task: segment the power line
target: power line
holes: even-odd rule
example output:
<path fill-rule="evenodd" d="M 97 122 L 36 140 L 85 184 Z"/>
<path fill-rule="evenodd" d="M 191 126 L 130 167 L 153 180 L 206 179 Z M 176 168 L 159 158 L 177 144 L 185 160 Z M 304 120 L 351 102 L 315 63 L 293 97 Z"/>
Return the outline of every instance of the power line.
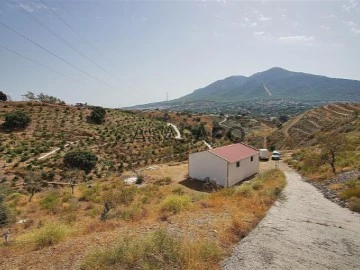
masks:
<path fill-rule="evenodd" d="M 9 48 L 2 45 L 0 45 L 1 48 L 10 52 L 18 56 L 19 57 L 23 58 L 32 63 L 36 65 L 38 65 L 51 71 L 59 75 L 76 82 L 85 86 L 87 87 L 90 85 L 87 85 L 78 80 L 75 79 L 62 73 L 57 71 L 52 68 L 37 61 L 21 54 Z"/>
<path fill-rule="evenodd" d="M 114 88 L 106 83 L 90 74 L 74 64 L 73 64 L 60 56 L 59 56 L 41 45 L 17 31 L 0 21 L 0 25 L 1 25 L 10 31 L 11 31 L 22 37 L 24 39 L 38 47 L 45 51 L 49 54 L 57 58 L 58 59 L 74 68 L 80 72 L 93 79 L 110 88 L 114 90 L 116 90 Z"/>
<path fill-rule="evenodd" d="M 40 25 L 59 39 L 73 50 L 86 59 L 91 63 L 96 66 L 105 73 L 110 76 L 113 76 L 109 73 L 103 68 L 98 64 L 91 59 L 82 52 L 72 45 L 67 41 L 55 32 L 50 28 L 43 23 L 36 17 L 30 12 L 28 11 L 22 6 L 18 4 L 15 1 L 11 0 L 7 0 L 15 7 L 19 7 L 23 13 L 30 17 L 31 19 L 35 21 Z"/>
<path fill-rule="evenodd" d="M 45 1 L 41 0 L 38 0 L 44 5 L 60 20 L 68 27 L 81 39 L 90 47 L 102 58 L 109 64 L 111 65 L 115 65 L 105 57 L 96 46 L 95 46 L 85 38 L 73 27 L 68 23 L 66 22 L 64 18 L 63 18 L 53 9 L 46 4 Z M 112 77 L 122 83 L 127 85 L 129 88 L 133 88 L 131 85 L 125 82 L 118 79 L 118 77 L 116 77 L 111 74 L 108 74 Z M 63 8 L 63 9 L 68 11 L 69 13 L 73 13 L 71 11 L 69 12 L 69 9 L 65 8 L 64 5 L 60 4 L 60 2 L 56 3 Z M 72 16 L 72 17 L 78 19 L 74 16 Z M 77 20 L 78 22 L 79 24 L 79 20 Z"/>
<path fill-rule="evenodd" d="M 47 3 L 42 0 L 38 0 L 49 10 L 61 21 L 69 28 L 84 42 L 95 51 L 103 58 L 107 61 L 108 61 L 100 52 L 95 46 L 94 46 L 86 39 L 73 27 L 62 18 L 56 11 L 47 5 Z"/>

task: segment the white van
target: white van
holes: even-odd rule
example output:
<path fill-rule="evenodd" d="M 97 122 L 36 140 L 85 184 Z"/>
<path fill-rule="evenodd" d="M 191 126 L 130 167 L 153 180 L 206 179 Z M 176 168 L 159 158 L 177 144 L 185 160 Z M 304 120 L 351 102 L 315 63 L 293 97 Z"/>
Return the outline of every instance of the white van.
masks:
<path fill-rule="evenodd" d="M 268 149 L 259 149 L 259 159 L 262 160 L 269 160 L 270 156 L 270 153 Z"/>

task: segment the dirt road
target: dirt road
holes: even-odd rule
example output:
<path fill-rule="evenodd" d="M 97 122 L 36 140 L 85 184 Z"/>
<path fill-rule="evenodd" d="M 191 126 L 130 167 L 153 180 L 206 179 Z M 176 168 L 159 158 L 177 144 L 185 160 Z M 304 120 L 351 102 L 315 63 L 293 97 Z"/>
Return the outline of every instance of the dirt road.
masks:
<path fill-rule="evenodd" d="M 168 126 L 170 126 L 175 130 L 176 134 L 175 139 L 181 139 L 181 134 L 177 126 L 171 123 L 167 123 Z"/>
<path fill-rule="evenodd" d="M 239 243 L 234 249 L 233 256 L 223 261 L 222 266 L 225 270 L 244 269 L 314 269 L 318 270 L 325 269 L 360 269 L 360 215 L 349 210 L 341 207 L 325 198 L 315 187 L 301 180 L 301 176 L 289 168 L 282 162 L 279 167 L 284 170 L 286 175 L 288 184 L 284 190 L 284 197 L 271 208 L 267 215 L 252 232 Z"/>

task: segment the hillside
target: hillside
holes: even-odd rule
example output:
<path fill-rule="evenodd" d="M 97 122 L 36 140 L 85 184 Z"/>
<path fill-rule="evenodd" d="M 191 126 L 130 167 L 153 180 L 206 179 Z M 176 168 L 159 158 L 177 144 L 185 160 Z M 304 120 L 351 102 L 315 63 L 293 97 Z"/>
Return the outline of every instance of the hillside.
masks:
<path fill-rule="evenodd" d="M 358 117 L 360 110 L 360 104 L 340 103 L 334 103 L 309 110 L 291 119 L 287 122 L 277 131 L 268 137 L 268 144 L 273 145 L 280 149 L 294 149 L 313 145 L 317 143 L 316 135 L 321 132 L 328 132 L 336 130 L 340 132 L 356 132 L 358 127 Z"/>
<path fill-rule="evenodd" d="M 276 67 L 268 70 L 254 74 L 250 77 L 240 76 L 232 76 L 215 82 L 205 87 L 198 89 L 187 95 L 177 99 L 166 102 L 161 102 L 135 106 L 135 108 L 143 108 L 167 106 L 172 106 L 182 104 L 185 102 L 210 101 L 215 102 L 234 102 L 255 100 L 262 99 L 272 99 L 276 100 L 280 99 L 319 102 L 334 101 L 360 101 L 360 81 L 354 80 L 340 79 L 298 72 L 289 71 L 281 68 Z"/>
<path fill-rule="evenodd" d="M 305 177 L 310 182 L 322 191 L 325 197 L 339 204 L 344 207 L 348 207 L 354 211 L 360 212 L 360 120 L 359 116 L 360 110 L 360 104 L 356 103 L 348 104 L 331 104 L 313 109 L 291 119 L 280 128 L 267 137 L 268 146 L 272 148 L 287 150 L 291 154 L 285 157 L 285 160 Z M 253 146 L 256 140 L 258 144 L 262 144 L 262 136 L 252 141 Z"/>
<path fill-rule="evenodd" d="M 99 125 L 92 123 L 88 120 L 91 110 L 90 108 L 85 108 L 26 102 L 0 103 L 0 116 L 7 112 L 15 110 L 21 110 L 27 113 L 31 119 L 30 125 L 24 130 L 7 131 L 3 127 L 0 131 L 0 148 L 1 154 L 0 165 L 3 169 L 0 176 L 3 181 L 12 181 L 12 185 L 21 184 L 24 174 L 29 169 L 55 175 L 55 180 L 60 180 L 64 167 L 62 163 L 62 158 L 65 153 L 75 150 L 85 150 L 95 153 L 99 160 L 95 169 L 87 177 L 91 179 L 103 176 L 111 172 L 120 173 L 126 170 L 131 170 L 148 165 L 172 161 L 181 161 L 187 158 L 188 152 L 203 149 L 203 144 L 194 142 L 189 138 L 179 141 L 174 141 L 174 131 L 163 122 L 132 113 L 112 109 L 107 111 L 105 123 Z M 42 157 L 51 151 L 52 154 Z"/>
<path fill-rule="evenodd" d="M 92 108 L 44 104 L 36 102 L 0 102 L 1 125 L 7 111 L 21 110 L 31 117 L 31 123 L 26 128 L 16 129 L 1 128 L 1 132 L 0 235 L 9 235 L 9 239 L 0 241 L 0 269 L 7 269 L 219 269 L 219 261 L 231 253 L 232 246 L 252 230 L 279 196 L 285 184 L 285 176 L 278 169 L 264 172 L 244 185 L 223 189 L 205 184 L 201 181 L 189 180 L 187 176 L 188 164 L 181 161 L 186 159 L 189 152 L 205 149 L 204 143 L 193 139 L 191 132 L 184 132 L 181 140 L 174 139 L 172 135 L 168 135 L 165 122 L 155 119 L 166 115 L 153 115 L 150 119 L 143 114 L 107 109 L 104 124 L 94 124 L 89 118 Z M 71 170 L 64 165 L 63 156 L 74 150 L 87 150 L 99 157 L 95 168 L 85 175 L 69 174 Z M 211 122 L 209 118 L 187 115 L 188 125 L 199 124 L 197 120 Z M 173 119 L 181 119 L 175 114 Z"/>

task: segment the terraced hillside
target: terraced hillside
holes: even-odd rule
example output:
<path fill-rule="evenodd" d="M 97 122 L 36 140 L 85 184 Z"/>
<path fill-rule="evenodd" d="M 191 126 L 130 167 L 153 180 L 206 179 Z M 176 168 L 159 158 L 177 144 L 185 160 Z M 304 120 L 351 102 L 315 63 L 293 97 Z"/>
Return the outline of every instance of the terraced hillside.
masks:
<path fill-rule="evenodd" d="M 315 134 L 320 131 L 330 131 L 336 128 L 348 129 L 350 130 L 353 125 L 353 121 L 358 118 L 360 110 L 360 104 L 337 103 L 335 104 L 331 104 L 310 110 L 288 121 L 283 127 L 268 137 L 268 144 L 276 146 L 276 148 L 285 149 L 292 149 L 304 146 L 308 146 L 313 144 L 317 141 L 314 140 Z"/>
<path fill-rule="evenodd" d="M 51 173 L 55 178 L 59 178 L 63 169 L 62 158 L 64 154 L 70 151 L 79 149 L 95 153 L 99 159 L 96 168 L 89 174 L 90 178 L 103 176 L 109 173 L 135 169 L 146 165 L 171 161 L 180 161 L 186 159 L 189 152 L 202 150 L 205 145 L 193 141 L 191 137 L 180 140 L 174 140 L 174 130 L 163 122 L 132 113 L 113 109 L 107 110 L 105 122 L 99 125 L 88 120 L 91 109 L 77 107 L 25 102 L 0 102 L 0 124 L 3 123 L 3 114 L 16 110 L 22 110 L 30 116 L 31 122 L 27 128 L 19 130 L 7 130 L 2 128 L 0 132 L 0 165 L 2 169 L 1 181 L 12 180 L 12 185 L 18 184 L 27 170 L 31 169 L 40 171 L 46 174 Z"/>

